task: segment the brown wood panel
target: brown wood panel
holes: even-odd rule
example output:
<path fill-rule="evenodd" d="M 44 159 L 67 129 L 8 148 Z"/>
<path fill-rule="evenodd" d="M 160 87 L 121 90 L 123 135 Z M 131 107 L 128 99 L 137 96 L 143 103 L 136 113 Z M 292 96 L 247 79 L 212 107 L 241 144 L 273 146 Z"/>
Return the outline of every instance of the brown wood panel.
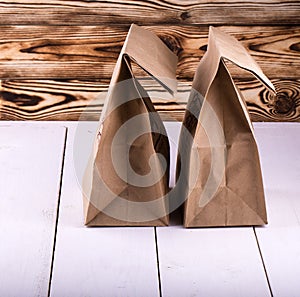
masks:
<path fill-rule="evenodd" d="M 128 26 L 57 26 L 53 27 L 45 26 L 2 26 L 0 33 L 0 78 L 5 79 L 10 78 L 59 79 L 102 79 L 107 82 L 110 78 L 120 50 L 127 34 Z M 268 77 L 272 78 L 299 78 L 300 68 L 300 26 L 221 26 L 222 30 L 231 34 L 239 39 L 257 61 Z M 195 70 L 200 59 L 206 50 L 208 26 L 144 26 L 159 35 L 171 49 L 178 54 L 179 60 L 177 73 L 180 80 L 192 80 Z M 235 66 L 229 68 L 234 77 L 250 77 L 246 72 L 242 72 Z M 137 70 L 137 74 L 141 75 L 142 72 Z"/>
<path fill-rule="evenodd" d="M 0 6 L 0 79 L 4 79 L 0 91 L 0 119 L 48 119 L 59 120 L 94 119 L 98 117 L 115 63 L 131 22 L 142 25 L 158 34 L 164 41 L 179 57 L 177 76 L 180 81 L 190 83 L 198 63 L 205 52 L 207 43 L 208 25 L 212 24 L 237 37 L 252 54 L 268 77 L 272 79 L 278 90 L 278 95 L 274 98 L 249 74 L 230 64 L 230 70 L 233 76 L 238 79 L 238 84 L 245 94 L 253 120 L 274 120 L 299 121 L 300 25 L 300 2 L 296 0 L 263 0 L 259 1 L 213 0 L 139 0 L 135 1 L 119 0 L 81 0 L 54 0 L 50 1 L 30 0 L 2 0 Z M 178 102 L 163 101 L 159 98 L 153 98 L 156 107 L 161 113 L 164 119 L 181 119 L 184 111 L 185 99 Z M 189 94 L 187 84 L 183 84 L 178 95 Z M 135 68 L 136 75 L 144 74 L 139 69 Z M 146 86 L 150 91 L 153 86 Z"/>
<path fill-rule="evenodd" d="M 0 120 L 98 120 L 107 90 L 107 84 L 104 84 L 100 81 L 63 81 L 7 80 L 2 82 L 0 93 Z M 276 79 L 272 80 L 279 94 L 275 97 L 267 90 L 255 79 L 250 80 L 241 80 L 237 82 L 246 99 L 251 116 L 254 121 L 300 121 L 300 79 L 296 80 L 281 80 Z M 180 83 L 176 100 L 165 101 L 163 97 L 163 90 L 147 81 L 142 83 L 152 97 L 155 106 L 164 120 L 182 120 L 186 101 L 190 88 L 190 84 L 186 83 Z"/>
<path fill-rule="evenodd" d="M 61 25 L 80 25 L 84 24 L 88 25 L 113 24 L 120 23 L 127 24 L 133 22 L 146 25 L 159 24 L 220 24 L 224 25 L 233 24 L 251 24 L 255 25 L 262 24 L 300 24 L 300 6 L 299 1 L 285 0 L 238 1 L 230 0 L 216 0 L 212 1 L 206 0 L 191 0 L 187 1 L 177 0 L 148 0 L 126 1 L 115 0 L 95 1 L 78 1 L 74 0 L 70 1 L 54 0 L 50 1 L 30 0 L 5 0 L 0 2 L 0 25 L 7 24 L 13 24 L 26 25 L 30 24 Z"/>

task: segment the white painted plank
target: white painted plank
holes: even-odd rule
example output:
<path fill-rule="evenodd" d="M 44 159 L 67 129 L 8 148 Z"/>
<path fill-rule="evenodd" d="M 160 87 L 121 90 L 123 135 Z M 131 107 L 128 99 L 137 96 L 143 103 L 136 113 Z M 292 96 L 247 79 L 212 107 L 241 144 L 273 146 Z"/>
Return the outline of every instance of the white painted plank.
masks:
<path fill-rule="evenodd" d="M 75 154 L 79 152 L 80 158 L 75 158 L 75 166 L 83 170 L 87 161 L 88 153 L 96 123 L 80 127 L 76 130 L 77 139 L 74 143 L 75 126 L 70 124 L 67 145 L 66 158 L 59 217 L 51 293 L 52 297 L 63 296 L 106 296 L 159 296 L 154 228 L 119 228 L 115 227 L 89 228 L 83 226 L 83 217 L 81 189 L 77 181 L 78 175 L 80 181 L 82 174 L 74 171 L 73 146 L 75 150 Z"/>
<path fill-rule="evenodd" d="M 215 228 L 185 229 L 178 226 L 174 227 L 158 229 L 158 243 L 160 270 L 163 297 L 171 296 L 227 296 L 231 297 L 236 296 L 270 296 L 268 286 L 253 231 L 251 228 Z"/>
<path fill-rule="evenodd" d="M 62 127 L 46 128 L 41 125 L 33 125 L 26 123 L 11 124 L 3 122 L 0 125 L 0 236 L 1 240 L 0 247 L 0 296 L 47 296 L 50 272 L 58 196 L 66 128 Z"/>
<path fill-rule="evenodd" d="M 300 153 L 300 124 L 294 123 L 266 124 L 255 125 L 255 129 L 259 146 L 266 193 L 267 208 L 269 219 L 269 225 L 264 228 L 255 228 L 258 238 L 269 279 L 272 290 L 274 296 L 299 296 L 300 288 L 299 276 L 300 274 Z"/>

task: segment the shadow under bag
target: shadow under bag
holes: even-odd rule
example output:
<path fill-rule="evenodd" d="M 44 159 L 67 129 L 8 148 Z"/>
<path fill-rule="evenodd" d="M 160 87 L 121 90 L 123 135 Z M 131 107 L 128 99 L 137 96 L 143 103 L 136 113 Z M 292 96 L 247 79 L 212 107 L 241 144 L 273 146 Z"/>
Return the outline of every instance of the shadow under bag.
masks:
<path fill-rule="evenodd" d="M 176 73 L 177 57 L 164 44 L 159 38 L 152 33 L 132 24 L 114 70 L 99 124 L 98 135 L 94 145 L 94 150 L 86 170 L 83 185 L 83 194 L 85 224 L 89 226 L 143 226 L 147 225 L 158 226 L 168 224 L 168 205 L 167 194 L 169 190 L 169 144 L 165 128 L 148 95 L 133 74 L 131 65 L 133 61 L 154 78 L 171 93 L 176 89 Z"/>
<path fill-rule="evenodd" d="M 245 101 L 228 71 L 225 60 L 229 60 L 238 66 L 252 73 L 274 92 L 274 87 L 242 45 L 237 40 L 215 28 L 210 26 L 208 50 L 200 62 L 193 81 L 192 90 L 187 106 L 180 137 L 177 165 L 177 178 L 181 180 L 180 191 L 181 198 L 185 199 L 184 208 L 184 227 L 260 225 L 267 224 L 267 219 L 263 186 L 259 156 L 252 125 Z"/>

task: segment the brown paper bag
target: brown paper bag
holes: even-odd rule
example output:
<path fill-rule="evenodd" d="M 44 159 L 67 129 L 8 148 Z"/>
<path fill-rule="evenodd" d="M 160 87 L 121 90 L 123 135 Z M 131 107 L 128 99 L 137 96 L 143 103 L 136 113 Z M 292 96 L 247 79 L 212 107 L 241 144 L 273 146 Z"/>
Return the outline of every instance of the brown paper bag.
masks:
<path fill-rule="evenodd" d="M 274 87 L 245 49 L 237 40 L 215 28 L 210 26 L 208 50 L 200 62 L 193 81 L 193 88 L 188 102 L 180 137 L 178 161 L 177 166 L 177 177 L 180 177 L 180 191 L 181 199 L 185 199 L 184 212 L 184 227 L 251 225 L 260 225 L 267 224 L 267 219 L 261 171 L 257 145 L 254 137 L 252 125 L 244 98 L 232 79 L 224 61 L 229 60 L 238 66 L 251 72 L 275 93 Z"/>
<path fill-rule="evenodd" d="M 85 225 L 90 226 L 126 226 L 143 225 L 159 226 L 168 224 L 168 203 L 167 198 L 169 178 L 169 144 L 166 132 L 161 119 L 154 107 L 146 92 L 132 73 L 131 61 L 133 61 L 154 78 L 171 93 L 176 89 L 176 73 L 177 58 L 164 44 L 159 38 L 152 33 L 132 24 L 114 70 L 105 104 L 101 115 L 98 132 L 98 137 L 95 141 L 94 151 L 89 161 L 83 181 L 83 194 Z"/>

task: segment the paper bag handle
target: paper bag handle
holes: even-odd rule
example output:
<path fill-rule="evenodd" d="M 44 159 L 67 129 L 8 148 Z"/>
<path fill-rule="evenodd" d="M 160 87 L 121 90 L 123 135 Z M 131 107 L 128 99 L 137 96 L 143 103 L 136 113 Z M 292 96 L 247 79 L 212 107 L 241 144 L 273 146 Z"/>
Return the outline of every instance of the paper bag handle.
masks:
<path fill-rule="evenodd" d="M 177 57 L 156 35 L 132 23 L 123 46 L 113 72 L 105 102 L 104 103 L 100 119 L 99 132 L 106 115 L 111 94 L 116 84 L 121 81 L 133 78 L 133 76 L 128 58 L 136 63 L 155 79 L 168 91 L 173 95 L 177 89 L 176 73 Z"/>
<path fill-rule="evenodd" d="M 272 83 L 264 74 L 259 66 L 256 62 L 244 47 L 233 37 L 229 35 L 214 27 L 210 26 L 209 29 L 209 39 L 208 50 L 212 49 L 218 53 L 220 60 L 221 58 L 229 60 L 241 68 L 251 72 L 254 75 L 268 87 L 271 91 L 275 92 L 275 88 Z"/>
<path fill-rule="evenodd" d="M 176 73 L 176 69 L 178 58 L 155 34 L 136 25 L 132 24 L 130 28 L 121 52 L 121 56 L 127 55 L 150 75 L 166 88 L 170 93 L 174 94 L 177 88 Z"/>
<path fill-rule="evenodd" d="M 201 60 L 195 74 L 193 82 L 193 88 L 199 92 L 204 97 L 217 73 L 221 61 L 228 60 L 240 67 L 252 73 L 267 87 L 273 92 L 276 93 L 275 88 L 269 79 L 264 74 L 256 62 L 242 45 L 233 37 L 211 26 L 210 25 L 209 32 L 208 50 Z"/>

